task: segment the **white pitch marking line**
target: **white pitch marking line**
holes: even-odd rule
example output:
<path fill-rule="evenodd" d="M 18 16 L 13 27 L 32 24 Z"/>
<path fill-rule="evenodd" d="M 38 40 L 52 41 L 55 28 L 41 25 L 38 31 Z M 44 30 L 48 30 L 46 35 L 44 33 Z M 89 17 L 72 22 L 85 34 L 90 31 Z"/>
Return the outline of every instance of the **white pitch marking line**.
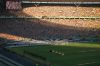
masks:
<path fill-rule="evenodd" d="M 85 65 L 83 64 L 77 64 L 77 65 L 81 66 L 79 65 Z"/>
<path fill-rule="evenodd" d="M 86 51 L 79 51 L 82 52 L 92 52 L 97 50 L 88 50 Z"/>
<path fill-rule="evenodd" d="M 89 52 L 87 51 L 79 51 L 82 52 Z"/>
<path fill-rule="evenodd" d="M 91 51 L 97 51 L 95 50 L 88 50 Z"/>
<path fill-rule="evenodd" d="M 83 65 L 93 64 L 97 62 L 91 62 L 89 63 L 78 64 L 76 64 L 80 66 Z"/>

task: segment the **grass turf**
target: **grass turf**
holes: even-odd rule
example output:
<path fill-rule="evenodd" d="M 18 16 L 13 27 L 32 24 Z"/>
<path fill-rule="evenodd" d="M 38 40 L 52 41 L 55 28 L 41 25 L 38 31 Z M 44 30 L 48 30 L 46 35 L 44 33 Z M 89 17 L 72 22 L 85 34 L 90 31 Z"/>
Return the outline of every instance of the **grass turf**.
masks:
<path fill-rule="evenodd" d="M 25 50 L 35 54 L 37 54 L 46 58 L 48 60 L 45 60 L 49 62 L 53 65 L 51 66 L 100 66 L 100 44 L 98 43 L 66 43 L 66 44 L 61 46 L 59 45 L 51 46 L 53 45 L 47 45 L 43 46 L 45 45 L 41 46 L 43 45 L 39 46 L 36 46 L 24 47 L 10 48 L 8 49 L 15 52 L 21 55 L 23 55 Z M 51 50 L 52 50 L 63 53 L 65 54 L 63 56 L 58 54 L 49 52 Z"/>

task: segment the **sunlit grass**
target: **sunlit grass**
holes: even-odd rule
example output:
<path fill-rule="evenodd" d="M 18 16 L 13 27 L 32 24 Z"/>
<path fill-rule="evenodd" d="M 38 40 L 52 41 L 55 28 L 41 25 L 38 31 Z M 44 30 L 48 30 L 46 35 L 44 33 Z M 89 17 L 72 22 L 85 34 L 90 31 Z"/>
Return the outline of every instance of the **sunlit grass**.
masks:
<path fill-rule="evenodd" d="M 65 43 L 65 46 L 69 46 L 78 47 L 85 47 L 96 48 L 100 48 L 100 43 L 91 43 L 93 42 L 89 43 L 84 43 L 86 42 L 81 43 L 71 42 L 69 43 Z"/>

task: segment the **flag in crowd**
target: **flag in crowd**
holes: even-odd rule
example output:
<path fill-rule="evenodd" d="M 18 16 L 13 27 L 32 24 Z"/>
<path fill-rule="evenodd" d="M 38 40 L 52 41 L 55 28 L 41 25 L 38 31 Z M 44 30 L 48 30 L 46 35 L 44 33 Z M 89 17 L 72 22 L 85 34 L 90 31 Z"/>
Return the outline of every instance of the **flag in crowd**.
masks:
<path fill-rule="evenodd" d="M 6 3 L 6 9 L 9 10 L 18 10 L 22 9 L 21 2 L 22 1 L 16 0 L 7 0 Z"/>

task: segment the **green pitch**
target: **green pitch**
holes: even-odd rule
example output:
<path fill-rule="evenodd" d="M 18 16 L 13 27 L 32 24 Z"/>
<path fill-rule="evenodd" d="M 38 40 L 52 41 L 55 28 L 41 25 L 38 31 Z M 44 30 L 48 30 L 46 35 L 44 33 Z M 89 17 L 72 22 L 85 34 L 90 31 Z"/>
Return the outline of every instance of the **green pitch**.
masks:
<path fill-rule="evenodd" d="M 100 43 L 67 43 L 64 45 L 43 45 L 39 46 L 41 45 L 36 46 L 38 45 L 27 47 L 21 47 L 13 48 L 9 48 L 9 50 L 13 51 L 19 54 L 20 55 L 27 56 L 27 57 L 32 59 L 37 58 L 38 60 L 38 61 L 42 62 L 43 60 L 46 64 L 48 62 L 53 66 L 100 66 Z M 45 59 L 45 60 L 43 59 L 44 57 Z M 29 55 L 28 53 L 29 51 Z M 30 54 L 31 52 L 31 56 Z"/>

